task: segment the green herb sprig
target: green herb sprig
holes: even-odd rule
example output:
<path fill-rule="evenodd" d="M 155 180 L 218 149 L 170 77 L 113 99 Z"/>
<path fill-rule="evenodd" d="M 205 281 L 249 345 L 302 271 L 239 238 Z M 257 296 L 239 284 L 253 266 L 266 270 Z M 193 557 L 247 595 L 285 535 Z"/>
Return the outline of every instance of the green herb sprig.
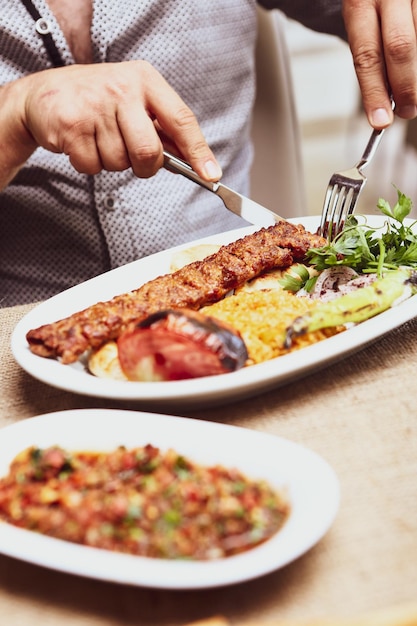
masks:
<path fill-rule="evenodd" d="M 310 249 L 307 253 L 308 262 L 319 271 L 335 265 L 345 265 L 355 269 L 359 273 L 377 273 L 379 277 L 388 270 L 395 269 L 401 266 L 417 267 L 417 235 L 413 231 L 414 222 L 408 225 L 403 222 L 412 209 L 412 200 L 397 189 L 397 202 L 393 208 L 386 200 L 378 199 L 377 207 L 388 219 L 383 226 L 385 230 L 381 233 L 382 228 L 373 228 L 366 224 L 360 224 L 355 216 L 349 216 L 344 229 L 333 241 L 320 248 Z"/>
<path fill-rule="evenodd" d="M 312 290 L 317 279 L 317 276 L 311 276 L 307 267 L 302 264 L 294 264 L 285 273 L 283 277 L 278 281 L 284 290 L 290 291 L 295 293 L 302 289 L 308 292 Z"/>

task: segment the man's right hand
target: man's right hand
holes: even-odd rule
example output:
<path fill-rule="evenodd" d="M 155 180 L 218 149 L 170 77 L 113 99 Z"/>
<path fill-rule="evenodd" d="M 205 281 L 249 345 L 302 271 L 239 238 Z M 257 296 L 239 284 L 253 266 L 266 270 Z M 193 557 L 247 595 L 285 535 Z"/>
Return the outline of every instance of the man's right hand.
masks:
<path fill-rule="evenodd" d="M 131 167 L 136 176 L 145 178 L 154 175 L 163 164 L 163 144 L 184 159 L 206 180 L 218 180 L 221 176 L 221 170 L 203 135 L 194 114 L 156 69 L 143 60 L 109 64 L 74 65 L 36 73 L 4 86 L 1 90 L 0 117 L 4 131 L 0 141 L 7 148 L 0 160 L 0 183 L 6 184 L 37 147 L 41 146 L 52 152 L 67 154 L 72 165 L 77 171 L 93 175 L 103 170 L 121 171 Z"/>

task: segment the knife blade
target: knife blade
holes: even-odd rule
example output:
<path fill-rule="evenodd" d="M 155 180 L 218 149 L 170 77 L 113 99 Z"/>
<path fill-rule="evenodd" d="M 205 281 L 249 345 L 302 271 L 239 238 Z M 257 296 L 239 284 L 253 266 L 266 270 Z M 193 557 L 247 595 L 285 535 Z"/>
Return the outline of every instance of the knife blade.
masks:
<path fill-rule="evenodd" d="M 287 220 L 256 202 L 231 189 L 220 182 L 208 182 L 201 178 L 192 168 L 188 163 L 164 150 L 164 167 L 168 170 L 182 175 L 220 197 L 227 209 L 252 224 L 261 227 L 268 227 L 278 222 Z"/>

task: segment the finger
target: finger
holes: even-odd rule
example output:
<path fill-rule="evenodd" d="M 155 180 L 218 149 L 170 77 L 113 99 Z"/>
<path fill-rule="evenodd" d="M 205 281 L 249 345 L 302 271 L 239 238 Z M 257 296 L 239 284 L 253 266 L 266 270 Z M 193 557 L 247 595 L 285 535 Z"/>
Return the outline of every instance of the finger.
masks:
<path fill-rule="evenodd" d="M 146 110 L 136 106 L 132 102 L 132 105 L 120 107 L 117 113 L 117 119 L 121 135 L 125 144 L 126 149 L 130 164 L 136 176 L 143 178 L 147 178 L 153 175 L 162 167 L 163 163 L 162 145 L 152 120 Z"/>
<path fill-rule="evenodd" d="M 78 116 L 75 108 L 70 106 L 70 112 L 65 110 L 65 105 L 59 103 L 55 106 L 55 101 L 43 107 L 43 115 L 38 115 L 39 107 L 35 99 L 34 106 L 31 102 L 27 107 L 29 112 L 26 118 L 26 124 L 32 135 L 40 146 L 54 153 L 61 153 L 67 155 L 74 168 L 81 173 L 93 175 L 99 173 L 103 168 L 95 138 L 95 125 L 94 116 Z M 54 112 L 57 107 L 61 114 L 57 115 L 51 114 L 51 108 Z"/>
<path fill-rule="evenodd" d="M 120 129 L 115 112 L 113 114 L 100 117 L 95 132 L 95 138 L 98 152 L 103 169 L 110 171 L 122 171 L 131 167 L 131 162 L 128 153 L 127 147 Z"/>
<path fill-rule="evenodd" d="M 102 171 L 103 167 L 96 145 L 94 141 L 88 140 L 83 144 L 84 148 L 80 145 L 78 150 L 70 150 L 67 154 L 72 165 L 78 172 L 90 175 L 95 175 Z"/>
<path fill-rule="evenodd" d="M 67 155 L 72 165 L 78 172 L 90 175 L 94 175 L 102 171 L 103 167 L 96 143 L 94 130 L 92 123 L 80 124 L 76 130 L 74 127 L 74 132 L 66 135 L 62 143 L 62 147 L 59 151 Z"/>
<path fill-rule="evenodd" d="M 362 0 L 344 0 L 344 18 L 355 69 L 362 95 L 364 109 L 371 125 L 376 128 L 385 128 L 393 121 L 393 116 L 385 67 L 385 62 L 380 30 L 379 19 L 375 4 Z"/>
<path fill-rule="evenodd" d="M 147 93 L 147 99 L 146 104 L 151 115 L 155 117 L 163 132 L 175 145 L 182 158 L 188 162 L 197 173 L 207 180 L 218 180 L 222 174 L 221 168 L 206 141 L 196 118 L 191 110 L 174 90 L 172 90 L 160 74 L 156 72 L 150 84 L 150 88 Z"/>
<path fill-rule="evenodd" d="M 163 147 L 166 151 L 172 154 L 181 158 L 182 156 L 173 140 L 165 134 L 157 120 L 154 120 L 154 125 L 159 136 L 161 140 Z"/>
<path fill-rule="evenodd" d="M 103 169 L 110 171 L 122 171 L 130 167 L 138 177 L 148 177 L 156 173 L 163 163 L 161 143 L 152 122 L 142 104 L 143 98 L 137 89 L 125 87 L 130 82 L 124 78 L 117 85 L 117 77 L 113 77 L 113 89 L 108 89 L 107 80 L 103 88 L 104 92 L 99 103 L 93 99 L 89 104 L 89 110 L 95 111 L 93 115 L 80 114 L 74 117 L 78 121 L 60 126 L 67 129 L 63 134 L 65 138 L 65 151 L 70 157 L 71 162 L 77 170 L 86 173 L 97 173 Z M 73 113 L 70 119 L 74 119 Z"/>
<path fill-rule="evenodd" d="M 384 46 L 384 54 L 388 81 L 396 104 L 396 114 L 406 119 L 410 119 L 416 116 L 417 94 L 417 50 L 416 19 L 413 15 L 413 4 L 408 0 L 390 0 L 384 3 L 381 15 L 381 27 Z M 417 16 L 417 9 L 414 10 Z"/>
<path fill-rule="evenodd" d="M 104 169 L 108 171 L 123 171 L 131 166 L 128 150 L 117 117 L 117 103 L 108 97 L 96 110 L 94 115 L 83 115 L 75 116 L 76 121 L 60 125 L 63 146 L 62 151 L 69 156 L 71 164 L 80 172 L 90 174 L 96 174 Z M 89 107 L 94 110 L 92 103 Z"/>

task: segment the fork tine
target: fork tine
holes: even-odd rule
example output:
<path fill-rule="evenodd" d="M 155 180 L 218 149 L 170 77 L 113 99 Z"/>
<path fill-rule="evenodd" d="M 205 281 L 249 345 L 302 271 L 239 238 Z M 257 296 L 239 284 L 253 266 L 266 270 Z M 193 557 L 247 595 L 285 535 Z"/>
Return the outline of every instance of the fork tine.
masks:
<path fill-rule="evenodd" d="M 340 214 L 339 218 L 338 227 L 338 232 L 334 234 L 338 234 L 344 229 L 347 218 L 352 215 L 355 209 L 358 199 L 360 193 L 364 185 L 364 181 L 359 188 L 350 188 L 345 201 L 343 209 Z"/>
<path fill-rule="evenodd" d="M 363 154 L 360 161 L 351 169 L 334 173 L 331 178 L 326 192 L 322 212 L 320 225 L 317 232 L 323 237 L 327 238 L 329 242 L 343 230 L 347 218 L 355 211 L 359 196 L 367 180 L 362 171 L 369 163 L 375 153 L 377 147 L 385 131 L 374 129 Z"/>
<path fill-rule="evenodd" d="M 323 206 L 322 214 L 320 226 L 318 231 L 323 237 L 327 237 L 328 233 L 329 227 L 332 221 L 332 217 L 334 213 L 334 208 L 337 202 L 338 198 L 338 185 L 330 181 L 329 185 L 326 191 L 325 198 Z"/>
<path fill-rule="evenodd" d="M 332 176 L 333 186 L 328 188 L 326 193 L 319 233 L 330 241 L 340 233 L 343 229 L 347 219 L 354 211 L 360 194 L 366 183 L 366 179 L 358 171 L 359 178 L 355 179 L 346 177 L 339 175 Z"/>
<path fill-rule="evenodd" d="M 339 214 L 337 224 L 337 228 L 333 234 L 335 236 L 341 232 L 344 228 L 346 223 L 347 218 L 354 213 L 360 195 L 367 181 L 367 180 L 364 176 L 362 180 L 352 180 L 343 206 Z"/>
<path fill-rule="evenodd" d="M 322 219 L 319 232 L 323 236 L 332 239 L 343 230 L 347 218 L 353 211 L 355 207 L 359 193 L 359 190 L 353 186 L 348 184 L 340 184 L 334 181 L 332 186 L 328 187 L 325 198 L 325 203 L 323 208 Z"/>
<path fill-rule="evenodd" d="M 339 195 L 339 199 L 338 204 L 335 210 L 332 223 L 332 237 L 334 237 L 342 231 L 344 227 L 348 211 L 352 205 L 352 202 L 354 194 L 354 189 L 346 185 L 342 187 Z"/>
<path fill-rule="evenodd" d="M 343 185 L 338 188 L 337 199 L 335 204 L 333 210 L 329 223 L 329 229 L 331 229 L 331 236 L 335 237 L 340 227 L 340 221 L 346 196 L 346 187 L 347 186 Z"/>

